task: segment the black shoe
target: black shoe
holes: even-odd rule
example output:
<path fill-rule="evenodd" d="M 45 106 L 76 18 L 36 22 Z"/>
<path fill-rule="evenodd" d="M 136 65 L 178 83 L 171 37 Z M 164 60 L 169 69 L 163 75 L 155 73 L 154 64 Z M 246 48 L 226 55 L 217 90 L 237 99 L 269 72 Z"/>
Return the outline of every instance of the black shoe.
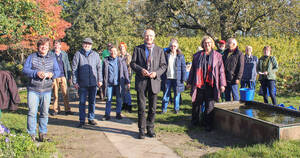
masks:
<path fill-rule="evenodd" d="M 97 125 L 97 122 L 94 120 L 90 120 L 89 119 L 88 124 L 93 125 Z"/>
<path fill-rule="evenodd" d="M 39 133 L 39 141 L 42 142 L 51 142 L 53 141 L 49 138 L 47 138 L 47 134 Z"/>
<path fill-rule="evenodd" d="M 67 112 L 66 110 L 65 115 L 74 115 L 74 112 L 68 111 Z"/>
<path fill-rule="evenodd" d="M 105 118 L 105 120 L 110 120 L 111 119 L 110 116 L 106 115 L 104 116 Z"/>
<path fill-rule="evenodd" d="M 132 105 L 128 105 L 127 107 L 127 111 L 130 113 L 132 113 Z"/>
<path fill-rule="evenodd" d="M 122 118 L 121 114 L 117 114 L 116 117 L 116 119 L 121 120 Z"/>
<path fill-rule="evenodd" d="M 77 127 L 79 128 L 83 128 L 83 127 L 85 123 L 82 122 L 81 121 Z"/>
<path fill-rule="evenodd" d="M 50 113 L 50 115 L 54 116 L 58 114 L 57 112 L 54 112 Z"/>
<path fill-rule="evenodd" d="M 155 136 L 157 135 L 153 132 L 147 132 L 147 136 L 151 138 L 157 137 Z"/>
<path fill-rule="evenodd" d="M 139 132 L 138 139 L 145 139 L 145 133 L 143 132 Z"/>

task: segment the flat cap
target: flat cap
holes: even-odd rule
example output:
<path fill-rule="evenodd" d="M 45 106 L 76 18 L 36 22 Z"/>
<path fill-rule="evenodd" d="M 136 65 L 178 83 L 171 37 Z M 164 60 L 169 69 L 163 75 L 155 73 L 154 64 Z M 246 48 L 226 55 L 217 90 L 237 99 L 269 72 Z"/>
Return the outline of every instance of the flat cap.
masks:
<path fill-rule="evenodd" d="M 83 43 L 86 43 L 93 44 L 93 42 L 91 38 L 85 38 L 83 41 Z"/>

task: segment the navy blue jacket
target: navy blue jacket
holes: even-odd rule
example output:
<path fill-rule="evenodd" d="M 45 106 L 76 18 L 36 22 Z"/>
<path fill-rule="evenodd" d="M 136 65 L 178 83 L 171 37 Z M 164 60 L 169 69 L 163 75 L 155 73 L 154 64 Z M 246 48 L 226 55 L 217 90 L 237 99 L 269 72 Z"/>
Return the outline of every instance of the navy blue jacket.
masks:
<path fill-rule="evenodd" d="M 130 82 L 129 78 L 128 69 L 126 64 L 122 58 L 118 57 L 117 61 L 118 63 L 118 81 L 120 88 L 120 93 L 122 90 L 122 86 L 123 88 L 125 84 L 129 84 Z M 110 57 L 103 59 L 103 71 L 102 69 L 103 77 L 103 86 L 106 87 L 108 86 L 108 70 L 109 62 L 108 58 L 110 58 Z"/>
<path fill-rule="evenodd" d="M 57 78 L 57 77 L 60 73 L 59 67 L 56 58 L 52 55 L 48 53 L 44 56 L 41 56 L 38 52 L 30 54 L 24 63 L 23 72 L 30 80 L 27 87 L 29 91 L 30 90 L 37 92 L 48 92 L 52 90 L 52 85 L 53 79 Z M 37 72 L 39 72 L 40 71 L 49 72 L 53 72 L 53 76 L 51 79 L 47 78 L 45 79 L 41 79 L 37 76 Z"/>
<path fill-rule="evenodd" d="M 242 80 L 247 81 L 256 81 L 257 74 L 256 67 L 257 67 L 258 59 L 256 56 L 252 56 L 250 57 L 247 55 L 245 55 L 244 71 L 243 72 Z"/>
<path fill-rule="evenodd" d="M 176 92 L 174 93 L 180 93 L 184 91 L 184 81 L 188 80 L 187 79 L 186 72 L 186 67 L 185 58 L 183 54 L 179 53 L 176 58 L 175 62 L 176 68 L 176 78 L 177 82 L 176 87 Z M 167 74 L 166 76 L 167 70 L 162 76 L 163 83 L 165 84 L 164 86 L 166 87 Z M 170 55 L 171 54 L 167 51 L 165 54 L 166 62 L 168 66 L 168 62 Z"/>
<path fill-rule="evenodd" d="M 73 59 L 72 65 L 73 73 L 72 71 L 72 76 L 73 84 L 79 84 L 79 87 L 88 87 L 97 86 L 97 82 L 102 82 L 103 78 L 102 77 L 102 73 L 101 62 L 99 54 L 94 51 L 90 50 L 92 51 L 86 56 L 85 50 L 81 49 L 81 50 L 76 52 Z"/>

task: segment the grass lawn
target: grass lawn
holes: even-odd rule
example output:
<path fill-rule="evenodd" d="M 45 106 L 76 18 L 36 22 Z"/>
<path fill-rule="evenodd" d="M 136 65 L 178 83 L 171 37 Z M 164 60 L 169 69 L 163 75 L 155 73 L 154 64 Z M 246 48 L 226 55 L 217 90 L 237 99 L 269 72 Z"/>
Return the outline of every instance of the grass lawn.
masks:
<path fill-rule="evenodd" d="M 157 112 L 155 124 L 155 129 L 156 133 L 162 137 L 167 137 L 168 135 L 177 134 L 183 136 L 191 137 L 191 133 L 200 133 L 205 131 L 201 128 L 192 129 L 189 127 L 191 116 L 191 98 L 189 95 L 189 89 L 182 94 L 183 104 L 180 105 L 180 112 L 177 114 L 175 114 L 173 108 L 173 104 L 168 105 L 168 112 L 164 114 L 161 114 L 161 110 L 162 92 L 160 92 L 158 96 L 157 107 Z M 237 144 L 236 146 L 225 146 L 224 149 L 212 152 L 208 152 L 204 157 L 271 157 L 269 158 L 278 157 L 300 157 L 300 141 L 274 141 L 276 142 L 261 144 L 243 145 L 242 147 Z M 196 141 L 192 140 L 189 144 L 190 148 L 186 148 L 176 147 L 172 149 L 182 157 L 189 157 L 184 154 L 184 150 L 193 150 L 200 147 L 207 146 L 205 141 L 197 140 Z M 277 96 L 277 102 L 285 104 L 286 107 L 292 105 L 298 109 L 300 105 L 300 96 Z M 132 84 L 131 94 L 132 94 L 133 113 L 125 113 L 126 116 L 131 118 L 137 120 L 137 101 L 136 92 L 133 88 L 134 84 Z M 256 94 L 254 99 L 257 101 L 263 102 L 263 97 Z"/>
<path fill-rule="evenodd" d="M 4 126 L 10 130 L 10 134 L 0 135 L 1 140 L 0 141 L 0 157 L 40 157 L 38 158 L 45 157 L 52 157 L 56 151 L 55 142 L 36 143 L 32 141 L 27 132 L 26 126 L 27 124 L 27 114 L 28 110 L 27 105 L 27 95 L 26 91 L 20 92 L 21 102 L 17 111 L 2 111 L 1 118 L 0 120 Z M 10 141 L 6 142 L 5 139 Z"/>

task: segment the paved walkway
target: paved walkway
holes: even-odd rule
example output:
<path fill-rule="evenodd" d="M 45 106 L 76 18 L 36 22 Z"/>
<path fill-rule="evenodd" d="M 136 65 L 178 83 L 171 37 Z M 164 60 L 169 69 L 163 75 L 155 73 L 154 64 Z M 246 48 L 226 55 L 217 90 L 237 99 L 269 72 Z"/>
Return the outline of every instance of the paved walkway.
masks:
<path fill-rule="evenodd" d="M 95 113 L 98 124 L 97 126 L 85 125 L 84 129 L 77 128 L 78 123 L 78 102 L 71 102 L 72 111 L 76 112 L 76 114 L 72 116 L 58 115 L 54 117 L 50 116 L 49 121 L 48 132 L 50 136 L 56 138 L 58 142 L 59 154 L 65 157 L 92 158 L 96 157 L 107 158 L 121 157 L 128 158 L 175 158 L 179 157 L 170 149 L 155 138 L 150 138 L 146 137 L 144 140 L 137 139 L 138 135 L 138 131 L 137 124 L 128 118 L 125 117 L 121 120 L 115 120 L 115 112 L 111 112 L 111 120 L 107 121 L 102 121 L 102 117 L 104 116 L 105 102 L 98 102 Z"/>

